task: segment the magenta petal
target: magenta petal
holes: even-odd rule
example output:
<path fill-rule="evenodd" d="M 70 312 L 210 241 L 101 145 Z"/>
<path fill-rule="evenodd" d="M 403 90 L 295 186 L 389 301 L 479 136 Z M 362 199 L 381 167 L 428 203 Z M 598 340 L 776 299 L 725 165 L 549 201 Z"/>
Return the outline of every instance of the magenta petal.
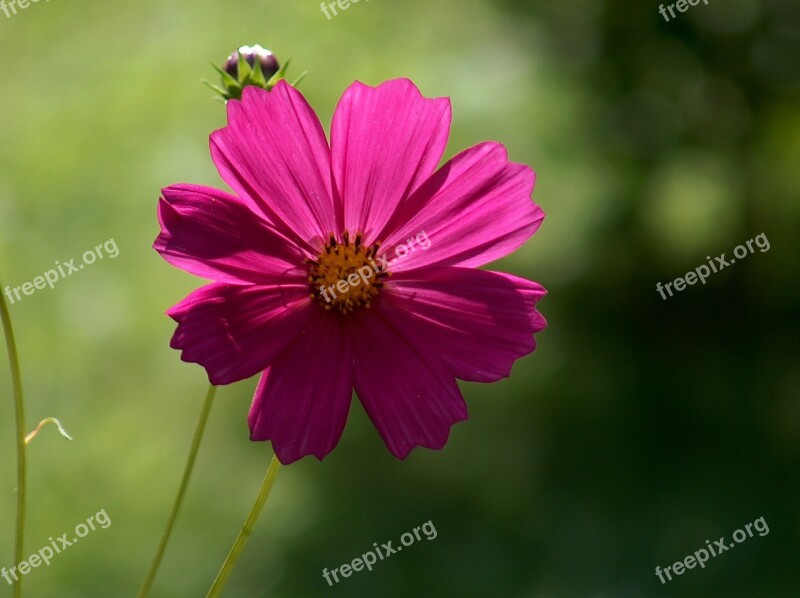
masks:
<path fill-rule="evenodd" d="M 299 244 L 327 239 L 329 233 L 337 229 L 331 189 L 330 152 L 324 132 L 316 115 L 301 93 L 282 80 L 270 92 L 251 86 L 245 87 L 241 101 L 232 100 L 227 103 L 228 125 L 210 135 L 212 157 L 223 179 L 240 196 L 249 198 L 263 209 L 272 223 L 285 235 L 297 239 Z M 307 247 L 313 251 L 313 244 Z"/>
<path fill-rule="evenodd" d="M 261 377 L 248 418 L 252 440 L 270 440 L 280 463 L 289 464 L 307 455 L 313 455 L 321 460 L 333 449 L 340 439 L 348 415 L 352 394 L 353 373 L 351 345 L 343 331 L 341 320 L 329 313 L 318 311 L 305 329 Z"/>
<path fill-rule="evenodd" d="M 376 304 L 376 311 L 386 319 L 392 318 L 415 343 L 440 356 L 455 377 L 467 381 L 490 382 L 509 376 L 514 362 L 519 358 L 532 352 L 535 347 L 534 334 L 545 328 L 547 322 L 535 308 L 536 302 L 547 293 L 539 284 L 507 274 L 466 268 L 433 267 L 395 275 Z"/>
<path fill-rule="evenodd" d="M 293 243 L 281 235 L 258 215 L 253 213 L 246 203 L 236 197 L 214 189 L 192 185 L 174 185 L 163 190 L 158 212 L 162 230 L 153 247 L 171 264 L 195 275 L 217 281 L 234 284 L 253 283 L 267 284 L 281 282 L 300 282 L 305 280 L 308 272 L 299 266 L 307 256 Z"/>
<path fill-rule="evenodd" d="M 362 404 L 390 451 L 399 459 L 405 459 L 414 447 L 421 446 L 433 449 L 442 449 L 447 442 L 451 426 L 468 418 L 467 408 L 456 382 L 446 366 L 425 343 L 414 344 L 393 325 L 389 325 L 376 313 L 366 313 L 354 325 L 355 389 Z"/>
<path fill-rule="evenodd" d="M 399 204 L 432 175 L 441 160 L 448 138 L 451 115 L 449 98 L 426 99 L 422 96 L 414 84 L 405 78 L 385 82 L 377 87 L 372 87 L 356 82 L 346 90 L 335 111 L 331 127 L 331 145 L 334 179 L 344 206 L 344 228 L 352 233 L 363 232 L 367 243 L 373 242 Z"/>
<path fill-rule="evenodd" d="M 196 290 L 166 313 L 179 323 L 171 341 L 171 347 L 182 351 L 181 359 L 186 362 L 197 363 L 206 368 L 211 384 L 222 385 L 248 378 L 266 369 L 300 332 L 309 320 L 314 309 L 309 298 L 307 284 L 276 286 L 241 286 L 213 283 Z"/>
<path fill-rule="evenodd" d="M 486 142 L 466 150 L 455 157 L 444 166 L 403 205 L 386 228 L 383 247 L 392 260 L 396 255 L 396 246 L 424 231 L 430 240 L 431 246 L 425 251 L 421 247 L 396 262 L 392 270 L 397 272 L 427 265 L 477 267 L 507 255 L 523 244 L 538 228 L 544 217 L 543 211 L 530 200 L 536 175 L 528 166 L 509 162 L 505 148 L 500 143 Z"/>

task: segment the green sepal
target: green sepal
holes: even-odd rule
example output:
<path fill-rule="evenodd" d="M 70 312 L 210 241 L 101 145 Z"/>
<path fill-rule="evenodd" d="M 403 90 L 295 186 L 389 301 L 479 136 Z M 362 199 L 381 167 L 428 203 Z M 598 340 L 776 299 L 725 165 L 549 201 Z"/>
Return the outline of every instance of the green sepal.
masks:
<path fill-rule="evenodd" d="M 258 61 L 251 68 L 244 55 L 239 53 L 237 78 L 235 78 L 217 65 L 212 63 L 212 67 L 221 76 L 221 85 L 216 85 L 204 80 L 203 83 L 216 92 L 224 102 L 233 99 L 241 99 L 243 90 L 247 86 L 252 86 L 271 91 L 279 81 L 285 80 L 288 67 L 291 62 L 291 58 L 286 60 L 272 76 L 267 81 Z M 290 85 L 295 86 L 308 75 L 308 71 L 304 71 Z"/>
<path fill-rule="evenodd" d="M 301 74 L 290 84 L 294 87 L 295 87 L 309 74 L 308 70 L 301 72 Z"/>

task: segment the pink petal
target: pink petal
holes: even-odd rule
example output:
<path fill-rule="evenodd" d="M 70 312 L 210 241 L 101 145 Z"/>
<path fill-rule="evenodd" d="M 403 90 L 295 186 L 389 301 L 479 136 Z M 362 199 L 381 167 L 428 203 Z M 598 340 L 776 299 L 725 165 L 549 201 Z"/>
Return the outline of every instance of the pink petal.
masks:
<path fill-rule="evenodd" d="M 426 344 L 415 344 L 401 331 L 402 321 L 385 321 L 375 313 L 358 314 L 353 323 L 355 333 L 354 340 L 355 388 L 361 402 L 392 454 L 401 459 L 405 459 L 414 447 L 421 446 L 433 449 L 442 449 L 447 442 L 451 425 L 468 418 L 467 408 L 456 382 L 446 366 Z"/>
<path fill-rule="evenodd" d="M 248 419 L 250 426 L 252 440 L 270 440 L 280 463 L 289 464 L 307 455 L 313 455 L 322 460 L 338 443 L 345 425 L 352 397 L 353 370 L 351 345 L 342 328 L 343 321 L 334 314 L 317 310 L 310 322 L 263 375 L 258 386 Z"/>
<path fill-rule="evenodd" d="M 337 230 L 331 189 L 330 152 L 324 132 L 316 115 L 303 96 L 285 81 L 281 81 L 270 92 L 251 86 L 246 87 L 241 101 L 232 100 L 227 103 L 228 125 L 212 133 L 210 146 L 213 159 L 223 179 L 240 196 L 248 198 L 261 207 L 275 226 L 286 236 L 296 239 L 300 245 L 311 242 L 306 248 L 313 253 L 330 232 Z"/>
<path fill-rule="evenodd" d="M 424 99 L 414 84 L 406 79 L 395 79 L 372 88 L 357 81 L 346 90 L 335 111 L 331 129 L 331 145 L 334 178 L 344 205 L 344 228 L 352 233 L 363 232 L 367 244 L 372 243 L 398 205 L 433 174 L 443 154 L 448 139 L 451 114 L 450 103 L 448 98 Z"/>
<path fill-rule="evenodd" d="M 174 185 L 163 190 L 163 197 L 159 203 L 158 215 L 162 230 L 153 247 L 171 264 L 195 275 L 217 281 L 235 284 L 257 283 L 302 282 L 307 275 L 306 269 L 300 266 L 306 256 L 298 247 L 277 232 L 273 227 L 252 211 L 244 201 L 218 190 L 194 185 Z"/>
<path fill-rule="evenodd" d="M 196 290 L 166 313 L 179 323 L 171 342 L 171 347 L 182 351 L 181 359 L 186 362 L 197 363 L 206 368 L 211 384 L 222 385 L 248 378 L 266 369 L 307 324 L 316 305 L 312 305 L 307 284 L 276 286 L 241 286 L 213 283 Z"/>
<path fill-rule="evenodd" d="M 393 261 L 398 255 L 397 247 L 424 232 L 430 240 L 430 246 L 427 250 L 415 243 L 415 250 L 397 260 L 391 269 L 398 272 L 428 265 L 451 265 L 476 267 L 508 255 L 524 243 L 539 228 L 545 213 L 530 200 L 536 176 L 529 166 L 508 162 L 506 149 L 500 143 L 486 142 L 466 150 L 455 157 L 439 170 L 393 217 L 385 232 L 380 235 L 384 237 L 383 249 Z"/>
<path fill-rule="evenodd" d="M 514 362 L 519 358 L 532 352 L 535 347 L 534 334 L 547 327 L 545 320 L 534 306 L 547 292 L 539 284 L 507 274 L 467 268 L 445 267 L 431 267 L 393 276 L 375 305 L 376 312 L 386 319 L 392 318 L 416 346 L 422 346 L 442 359 L 456 378 L 469 381 L 490 382 L 509 376 Z"/>

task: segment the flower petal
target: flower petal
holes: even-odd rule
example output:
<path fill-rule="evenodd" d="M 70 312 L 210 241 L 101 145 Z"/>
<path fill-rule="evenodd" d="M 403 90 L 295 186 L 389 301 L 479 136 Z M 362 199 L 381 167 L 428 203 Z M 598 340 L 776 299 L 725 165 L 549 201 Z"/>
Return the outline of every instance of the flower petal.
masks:
<path fill-rule="evenodd" d="M 547 292 L 537 283 L 508 274 L 467 268 L 445 267 L 431 267 L 393 276 L 375 305 L 376 312 L 386 319 L 393 318 L 407 336 L 441 358 L 456 378 L 469 381 L 492 382 L 509 376 L 514 361 L 536 349 L 534 335 L 546 327 L 546 321 L 534 307 Z"/>
<path fill-rule="evenodd" d="M 408 79 L 395 79 L 372 88 L 357 81 L 346 90 L 335 111 L 331 128 L 331 147 L 334 179 L 344 206 L 344 228 L 352 233 L 364 232 L 366 245 L 372 243 L 398 205 L 433 174 L 443 154 L 448 139 L 451 114 L 449 98 L 426 99 L 422 96 L 416 86 Z"/>
<path fill-rule="evenodd" d="M 172 348 L 182 350 L 181 359 L 186 362 L 197 363 L 206 368 L 211 384 L 222 385 L 248 378 L 266 369 L 306 325 L 317 306 L 312 306 L 307 284 L 272 286 L 241 286 L 213 283 L 196 290 L 166 313 L 179 323 L 170 344 Z"/>
<path fill-rule="evenodd" d="M 322 460 L 338 443 L 346 422 L 351 402 L 353 381 L 352 347 L 342 328 L 343 321 L 334 314 L 317 310 L 310 322 L 263 375 L 257 389 L 248 419 L 253 440 L 270 440 L 280 463 L 289 464 L 307 455 L 313 455 Z"/>
<path fill-rule="evenodd" d="M 354 342 L 355 388 L 361 403 L 391 452 L 399 459 L 405 459 L 414 447 L 421 446 L 433 449 L 442 449 L 447 442 L 451 425 L 468 418 L 467 408 L 456 382 L 445 364 L 424 344 L 413 344 L 394 324 L 390 324 L 373 311 L 357 315 L 353 323 L 356 334 Z"/>
<path fill-rule="evenodd" d="M 213 280 L 232 284 L 294 282 L 302 282 L 308 273 L 300 266 L 306 256 L 297 246 L 281 235 L 269 224 L 252 211 L 246 203 L 238 198 L 215 189 L 193 185 L 174 185 L 163 190 L 158 212 L 162 230 L 153 246 L 167 262 L 192 274 Z"/>
<path fill-rule="evenodd" d="M 536 232 L 544 217 L 544 212 L 531 199 L 536 174 L 526 165 L 509 162 L 505 147 L 498 143 L 486 142 L 465 150 L 446 164 L 403 205 L 393 217 L 383 236 L 383 249 L 395 260 L 397 247 L 424 231 L 432 244 L 427 250 L 416 250 L 395 261 L 393 273 L 428 265 L 476 267 L 508 255 Z"/>
<path fill-rule="evenodd" d="M 268 218 L 284 235 L 297 240 L 300 245 L 317 240 L 306 248 L 313 254 L 327 240 L 328 234 L 337 228 L 331 189 L 330 152 L 324 132 L 316 115 L 301 93 L 282 80 L 270 92 L 251 86 L 245 87 L 241 101 L 232 100 L 227 103 L 228 125 L 212 133 L 210 146 L 213 159 L 223 179 L 240 196 L 249 198 L 263 209 Z"/>

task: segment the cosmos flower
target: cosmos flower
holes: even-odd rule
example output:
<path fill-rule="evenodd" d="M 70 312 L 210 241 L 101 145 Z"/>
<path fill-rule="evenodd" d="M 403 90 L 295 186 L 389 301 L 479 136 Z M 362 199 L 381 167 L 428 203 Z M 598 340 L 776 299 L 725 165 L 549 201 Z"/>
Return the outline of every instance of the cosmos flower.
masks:
<path fill-rule="evenodd" d="M 167 312 L 178 324 L 170 346 L 181 351 L 181 360 L 202 365 L 214 385 L 225 385 L 261 374 L 248 419 L 252 441 L 270 440 L 280 461 L 286 465 L 308 454 L 323 459 L 341 439 L 354 391 L 392 454 L 403 460 L 415 446 L 442 449 L 454 423 L 467 419 L 467 407 L 455 380 L 490 382 L 509 376 L 514 361 L 535 349 L 534 334 L 547 325 L 535 305 L 546 292 L 539 284 L 508 274 L 477 269 L 516 250 L 538 229 L 545 215 L 531 199 L 535 176 L 529 167 L 509 161 L 503 145 L 486 141 L 462 152 L 438 169 L 448 139 L 451 115 L 449 98 L 424 98 L 411 80 L 397 79 L 372 87 L 356 82 L 346 90 L 334 113 L 329 144 L 319 120 L 300 92 L 282 80 L 272 91 L 246 87 L 242 99 L 227 102 L 227 125 L 210 136 L 212 160 L 233 194 L 197 185 L 179 184 L 164 189 L 158 206 L 161 231 L 153 246 L 170 264 L 213 282 L 196 290 Z M 428 247 L 417 245 L 424 232 Z"/>

